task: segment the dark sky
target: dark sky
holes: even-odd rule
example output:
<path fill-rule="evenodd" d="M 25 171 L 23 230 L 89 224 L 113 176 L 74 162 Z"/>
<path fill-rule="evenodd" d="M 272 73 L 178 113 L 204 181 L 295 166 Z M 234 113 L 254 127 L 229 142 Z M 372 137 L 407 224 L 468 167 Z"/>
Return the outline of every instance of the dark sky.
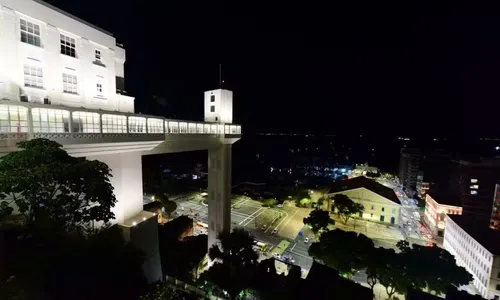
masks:
<path fill-rule="evenodd" d="M 478 7 L 475 2 L 445 1 L 410 1 L 325 1 L 321 4 L 309 1 L 233 1 L 228 5 L 220 1 L 53 0 L 49 2 L 111 32 L 127 49 L 126 86 L 129 94 L 136 97 L 136 111 L 193 119 L 202 119 L 203 91 L 218 87 L 218 63 L 223 62 L 225 87 L 234 91 L 234 122 L 244 124 L 244 131 L 261 131 L 400 134 L 443 135 L 469 135 L 498 134 L 500 109 L 500 22 L 498 7 Z M 152 95 L 164 97 L 167 106 L 158 106 Z"/>

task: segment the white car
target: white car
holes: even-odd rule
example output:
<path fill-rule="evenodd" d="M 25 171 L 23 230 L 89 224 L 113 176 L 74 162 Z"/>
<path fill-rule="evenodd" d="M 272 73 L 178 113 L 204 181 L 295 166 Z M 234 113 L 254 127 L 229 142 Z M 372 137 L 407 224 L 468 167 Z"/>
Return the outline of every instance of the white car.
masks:
<path fill-rule="evenodd" d="M 285 207 L 284 206 L 282 202 L 281 204 L 277 204 L 276 207 L 281 208 Z"/>
<path fill-rule="evenodd" d="M 304 241 L 305 244 L 306 242 L 306 245 L 309 241 L 309 238 L 306 237 Z"/>

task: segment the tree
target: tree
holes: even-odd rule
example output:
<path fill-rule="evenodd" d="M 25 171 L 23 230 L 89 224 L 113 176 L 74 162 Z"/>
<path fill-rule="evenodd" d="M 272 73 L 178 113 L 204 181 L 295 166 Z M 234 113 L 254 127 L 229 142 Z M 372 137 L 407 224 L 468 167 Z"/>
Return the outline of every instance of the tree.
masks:
<path fill-rule="evenodd" d="M 160 202 L 165 210 L 165 212 L 168 218 L 170 218 L 173 212 L 177 209 L 177 205 L 176 202 L 169 200 L 168 196 L 164 193 L 161 193 L 154 195 L 155 202 L 156 201 Z"/>
<path fill-rule="evenodd" d="M 371 252 L 373 251 L 374 247 L 372 240 L 362 234 L 358 234 L 354 232 L 347 232 L 339 229 L 324 232 L 320 237 L 319 241 L 312 244 L 309 249 L 309 255 L 321 261 L 332 268 L 336 269 L 341 274 L 350 278 L 354 275 L 356 271 L 365 268 Z"/>
<path fill-rule="evenodd" d="M 404 259 L 401 255 L 396 254 L 394 250 L 390 249 L 385 252 L 384 258 L 384 263 L 379 265 L 379 267 L 376 272 L 379 283 L 384 286 L 389 299 L 391 299 L 396 292 L 403 294 L 405 294 L 409 285 L 411 281 L 410 277 L 406 276 L 405 267 L 406 263 Z"/>
<path fill-rule="evenodd" d="M 36 139 L 18 143 L 19 151 L 9 153 L 0 160 L 0 216 L 6 216 L 12 214 L 14 205 L 24 217 L 25 223 L 29 225 L 45 226 L 70 231 L 80 229 L 95 221 L 107 222 L 115 217 L 111 209 L 116 203 L 116 199 L 113 193 L 113 188 L 110 182 L 111 171 L 107 165 L 99 161 L 90 161 L 83 158 L 74 158 L 67 154 L 58 143 L 45 139 Z"/>
<path fill-rule="evenodd" d="M 391 260 L 394 258 L 395 252 L 391 249 L 387 249 L 379 247 L 380 248 L 375 248 L 370 252 L 370 256 L 367 261 L 366 273 L 367 277 L 367 283 L 373 291 L 374 286 L 376 285 L 380 278 L 380 273 L 391 264 Z"/>
<path fill-rule="evenodd" d="M 348 220 L 353 216 L 351 215 L 363 213 L 364 209 L 363 205 L 352 201 L 348 196 L 341 194 L 336 194 L 333 198 L 334 201 L 333 210 L 336 210 L 337 215 L 344 221 L 344 224 L 347 224 Z"/>
<path fill-rule="evenodd" d="M 328 211 L 324 211 L 319 209 L 314 209 L 316 210 L 311 211 L 310 216 L 303 219 L 303 223 L 311 226 L 312 231 L 317 235 L 321 230 L 327 229 L 328 225 L 333 224 L 335 224 L 334 220 L 331 219 Z"/>
<path fill-rule="evenodd" d="M 139 300 L 190 300 L 199 299 L 199 297 L 189 294 L 177 288 L 166 283 L 162 283 L 157 285 L 150 291 L 144 295 L 139 297 Z"/>
<path fill-rule="evenodd" d="M 211 282 L 227 292 L 233 299 L 237 297 L 241 291 L 251 286 L 253 277 L 257 264 L 258 254 L 253 250 L 254 240 L 247 231 L 237 228 L 230 233 L 223 232 L 219 234 L 219 238 L 222 249 L 217 245 L 212 246 L 209 250 L 209 258 L 216 261 L 209 270 L 203 273 L 201 278 L 202 282 Z"/>

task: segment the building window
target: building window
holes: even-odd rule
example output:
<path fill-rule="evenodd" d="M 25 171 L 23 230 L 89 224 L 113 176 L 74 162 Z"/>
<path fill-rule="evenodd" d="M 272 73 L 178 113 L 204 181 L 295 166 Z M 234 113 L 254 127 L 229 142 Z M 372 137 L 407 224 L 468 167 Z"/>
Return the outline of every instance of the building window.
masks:
<path fill-rule="evenodd" d="M 128 117 L 128 121 L 129 133 L 146 133 L 146 118 L 142 117 Z"/>
<path fill-rule="evenodd" d="M 78 133 L 100 133 L 100 116 L 98 113 L 84 112 L 72 112 L 72 124 L 73 132 Z"/>
<path fill-rule="evenodd" d="M 395 214 L 396 212 L 396 208 L 392 208 L 392 213 Z"/>
<path fill-rule="evenodd" d="M 478 189 L 479 187 L 476 183 L 475 185 L 471 185 L 470 188 L 471 189 Z"/>
<path fill-rule="evenodd" d="M 33 132 L 38 133 L 38 132 L 45 133 L 62 133 L 69 132 L 69 111 L 56 109 L 32 108 L 32 113 L 31 111 L 33 122 Z"/>
<path fill-rule="evenodd" d="M 188 133 L 188 127 L 187 123 L 183 122 L 180 122 L 179 125 L 179 133 Z"/>
<path fill-rule="evenodd" d="M 120 115 L 116 115 L 104 114 L 101 116 L 102 122 L 102 132 L 105 133 L 127 133 L 127 129 L 126 122 L 127 124 L 126 116 Z"/>
<path fill-rule="evenodd" d="M 374 205 L 371 205 L 371 210 L 374 210 Z"/>
<path fill-rule="evenodd" d="M 478 181 L 478 179 L 470 179 L 470 183 L 477 183 Z"/>
<path fill-rule="evenodd" d="M 26 87 L 30 87 L 43 88 L 43 72 L 41 67 L 30 66 L 28 65 L 24 65 L 24 84 Z"/>
<path fill-rule="evenodd" d="M 22 19 L 20 21 L 21 37 L 21 41 L 35 46 L 41 47 L 40 29 L 39 25 L 30 22 Z"/>
<path fill-rule="evenodd" d="M 215 106 L 213 105 L 211 106 L 210 107 L 210 112 L 215 112 Z"/>
<path fill-rule="evenodd" d="M 164 122 L 162 119 L 148 118 L 147 121 L 147 125 L 148 133 L 164 133 L 164 129 L 163 127 Z"/>
<path fill-rule="evenodd" d="M 210 102 L 215 102 L 215 95 L 211 95 L 210 98 Z"/>
<path fill-rule="evenodd" d="M 5 133 L 15 133 L 28 132 L 28 126 L 27 119 L 28 109 L 22 106 L 18 106 L 0 105 L 0 132 Z"/>
<path fill-rule="evenodd" d="M 372 214 L 371 212 L 370 217 L 373 218 L 373 213 Z"/>
<path fill-rule="evenodd" d="M 477 195 L 477 190 L 471 190 L 470 193 L 472 195 Z"/>
<path fill-rule="evenodd" d="M 178 122 L 168 122 L 168 132 L 171 133 L 179 133 L 179 129 Z"/>
<path fill-rule="evenodd" d="M 496 286 L 496 290 L 500 291 L 500 284 L 497 284 Z"/>
<path fill-rule="evenodd" d="M 76 57 L 76 52 L 75 39 L 64 35 L 62 34 L 60 34 L 61 54 L 73 57 Z"/>
<path fill-rule="evenodd" d="M 103 89 L 103 87 L 101 83 L 96 83 L 96 91 L 98 95 L 102 95 Z"/>
<path fill-rule="evenodd" d="M 76 94 L 77 94 L 77 77 L 74 75 L 63 73 L 63 92 L 67 93 Z"/>
<path fill-rule="evenodd" d="M 101 61 L 101 51 L 96 49 L 95 52 L 95 58 L 97 61 Z"/>
<path fill-rule="evenodd" d="M 383 208 L 382 206 L 381 211 L 384 212 L 385 210 L 384 206 Z"/>

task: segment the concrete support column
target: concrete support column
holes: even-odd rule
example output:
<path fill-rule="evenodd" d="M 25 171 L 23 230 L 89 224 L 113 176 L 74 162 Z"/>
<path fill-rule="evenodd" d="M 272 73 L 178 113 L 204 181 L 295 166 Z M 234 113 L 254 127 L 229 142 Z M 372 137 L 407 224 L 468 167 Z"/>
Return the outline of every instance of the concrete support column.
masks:
<path fill-rule="evenodd" d="M 140 213 L 143 208 L 142 170 L 141 152 L 131 152 L 129 153 L 121 153 L 105 155 L 91 156 L 87 156 L 87 159 L 92 160 L 98 160 L 106 163 L 111 170 L 113 176 L 109 179 L 114 188 L 114 192 L 117 202 L 113 210 L 115 217 L 115 221 L 112 223 L 121 223 L 125 220 Z"/>
<path fill-rule="evenodd" d="M 231 218 L 231 167 L 232 147 L 231 143 L 224 143 L 217 146 L 217 148 L 208 150 L 208 238 L 208 244 L 209 248 L 213 245 L 217 243 L 217 235 L 221 232 L 230 230 Z"/>

